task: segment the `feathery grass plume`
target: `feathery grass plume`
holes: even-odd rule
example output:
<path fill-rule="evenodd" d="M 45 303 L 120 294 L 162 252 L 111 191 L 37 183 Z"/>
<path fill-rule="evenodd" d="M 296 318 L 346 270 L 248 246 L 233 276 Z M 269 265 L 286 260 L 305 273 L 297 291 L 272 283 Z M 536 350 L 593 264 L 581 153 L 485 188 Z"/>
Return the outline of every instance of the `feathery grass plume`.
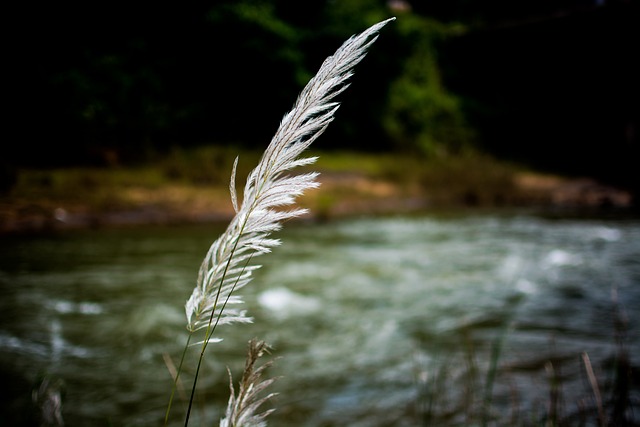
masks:
<path fill-rule="evenodd" d="M 251 280 L 251 274 L 258 266 L 248 266 L 248 262 L 255 256 L 266 253 L 279 244 L 279 240 L 267 238 L 271 233 L 280 230 L 282 222 L 306 213 L 305 209 L 282 210 L 276 209 L 293 204 L 296 198 L 306 190 L 317 187 L 317 172 L 293 176 L 282 176 L 289 169 L 315 162 L 317 158 L 298 158 L 322 133 L 332 120 L 339 103 L 331 101 L 348 87 L 347 80 L 353 75 L 352 70 L 364 57 L 367 49 L 377 38 L 376 33 L 395 17 L 374 25 L 359 35 L 351 37 L 335 53 L 324 61 L 318 72 L 301 92 L 292 110 L 284 116 L 277 131 L 256 168 L 249 174 L 244 191 L 244 198 L 239 208 L 235 185 L 236 158 L 233 169 L 230 188 L 232 201 L 236 214 L 226 231 L 212 244 L 201 266 L 196 286 L 186 305 L 186 311 L 189 332 L 211 327 L 213 319 L 217 325 L 250 321 L 242 310 L 227 308 L 229 304 L 240 304 L 242 300 L 231 294 L 246 285 Z M 207 333 L 207 341 L 212 337 Z"/>
<path fill-rule="evenodd" d="M 269 399 L 278 393 L 272 393 L 260 398 L 260 394 L 272 384 L 277 379 L 271 378 L 261 381 L 262 373 L 271 366 L 273 362 L 269 361 L 257 368 L 254 367 L 258 359 L 268 352 L 268 347 L 265 342 L 252 339 L 249 343 L 249 348 L 241 382 L 240 381 L 237 397 L 233 385 L 233 379 L 229 371 L 230 387 L 230 397 L 225 415 L 220 423 L 220 427 L 235 427 L 239 426 L 248 427 L 262 427 L 266 426 L 265 418 L 274 411 L 271 409 L 261 413 L 256 413 L 259 407 Z"/>
<path fill-rule="evenodd" d="M 226 230 L 211 246 L 200 268 L 196 286 L 186 304 L 187 329 L 190 333 L 178 370 L 179 376 L 186 351 L 195 332 L 205 329 L 200 355 L 186 417 L 187 424 L 201 364 L 207 345 L 216 339 L 212 337 L 218 325 L 242 322 L 251 322 L 245 311 L 237 307 L 243 300 L 234 293 L 250 282 L 253 271 L 259 267 L 250 263 L 255 256 L 270 252 L 281 241 L 268 237 L 274 232 L 280 230 L 282 222 L 304 214 L 307 210 L 298 208 L 287 210 L 282 208 L 292 205 L 297 197 L 307 190 L 318 186 L 316 172 L 292 176 L 284 174 L 293 168 L 314 163 L 317 158 L 300 158 L 301 154 L 322 134 L 332 120 L 339 104 L 333 99 L 346 89 L 354 68 L 364 57 L 368 48 L 376 41 L 378 30 L 396 18 L 391 18 L 372 26 L 359 35 L 352 36 L 331 56 L 324 61 L 319 70 L 302 91 L 292 110 L 284 116 L 275 135 L 266 149 L 259 163 L 247 178 L 242 203 L 239 205 L 235 186 L 237 159 L 234 163 L 230 186 L 231 198 L 236 214 Z M 176 379 L 165 418 L 166 424 L 175 390 Z"/>

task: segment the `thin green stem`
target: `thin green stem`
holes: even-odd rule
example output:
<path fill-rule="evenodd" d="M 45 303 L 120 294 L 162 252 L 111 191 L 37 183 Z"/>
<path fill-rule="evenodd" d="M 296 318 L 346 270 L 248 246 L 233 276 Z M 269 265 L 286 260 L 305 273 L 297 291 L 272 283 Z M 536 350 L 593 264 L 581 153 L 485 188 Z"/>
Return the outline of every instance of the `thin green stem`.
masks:
<path fill-rule="evenodd" d="M 205 340 L 203 343 L 203 348 L 202 348 L 197 367 L 194 382 L 191 393 L 188 410 L 185 421 L 185 427 L 188 425 L 188 421 L 195 393 L 197 379 L 206 348 L 210 339 L 214 332 L 220 320 L 226 306 L 229 300 L 235 289 L 241 275 L 241 273 L 236 280 L 232 288 L 224 302 L 221 309 L 218 314 L 216 320 L 210 333 L 208 331 L 205 336 Z M 243 271 L 245 270 L 252 258 L 254 253 L 252 253 L 245 263 L 243 267 Z"/>
<path fill-rule="evenodd" d="M 242 273 L 239 274 L 220 311 L 216 319 L 215 324 L 213 321 L 223 285 L 232 260 L 235 253 L 241 237 L 242 236 L 250 214 L 246 216 L 246 217 L 240 229 L 239 235 L 235 242 L 230 255 L 225 266 L 212 309 L 209 321 L 205 335 L 196 370 L 186 415 L 185 418 L 185 427 L 187 427 L 189 420 L 200 370 L 207 346 L 220 320 L 225 307 L 237 284 L 239 279 L 242 275 Z M 252 257 L 251 255 L 246 262 L 243 268 L 243 272 Z"/>
<path fill-rule="evenodd" d="M 207 327 L 195 374 L 184 424 L 187 427 L 189 420 L 191 411 L 200 370 L 204 356 L 208 343 L 218 324 L 223 311 L 221 310 L 216 320 L 215 324 L 213 324 L 213 319 L 218 303 L 222 287 L 230 264 L 236 249 L 240 238 L 239 236 L 233 247 L 231 255 L 226 264 L 218 289 Z M 230 297 L 231 293 L 230 293 L 226 300 Z"/>
<path fill-rule="evenodd" d="M 187 341 L 183 350 L 180 361 L 173 384 L 170 398 L 165 415 L 164 425 L 165 427 L 168 425 L 168 421 L 172 404 L 177 388 L 178 381 L 180 376 L 185 358 L 190 342 L 193 332 L 190 332 L 188 336 Z"/>

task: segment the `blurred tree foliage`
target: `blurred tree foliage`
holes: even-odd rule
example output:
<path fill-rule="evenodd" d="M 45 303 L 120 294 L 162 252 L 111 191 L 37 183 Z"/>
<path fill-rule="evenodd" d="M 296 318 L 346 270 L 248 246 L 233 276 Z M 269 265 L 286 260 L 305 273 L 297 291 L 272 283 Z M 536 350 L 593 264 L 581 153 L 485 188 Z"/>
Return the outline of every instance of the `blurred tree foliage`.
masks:
<path fill-rule="evenodd" d="M 385 131 L 394 141 L 405 149 L 414 148 L 425 154 L 432 156 L 440 156 L 456 152 L 469 143 L 471 131 L 465 121 L 460 98 L 448 90 L 444 85 L 438 55 L 440 45 L 447 36 L 456 35 L 465 31 L 460 24 L 446 24 L 416 15 L 409 15 L 398 22 L 398 31 L 401 44 L 406 50 L 400 75 L 391 83 L 387 108 L 382 117 Z"/>
<path fill-rule="evenodd" d="M 22 12 L 28 18 L 30 31 L 22 37 L 26 71 L 22 76 L 26 95 L 17 102 L 25 122 L 7 156 L 21 163 L 47 164 L 106 163 L 141 160 L 172 147 L 210 143 L 264 146 L 301 89 L 327 55 L 331 54 L 348 36 L 394 14 L 402 14 L 401 19 L 387 29 L 344 98 L 343 108 L 325 141 L 325 148 L 336 147 L 371 150 L 397 148 L 432 151 L 449 143 L 460 144 L 466 131 L 458 98 L 446 90 L 441 79 L 437 53 L 438 44 L 446 36 L 460 30 L 461 26 L 441 23 L 414 13 L 391 10 L 386 2 L 374 0 L 320 0 L 296 1 L 222 0 L 206 6 L 162 4 L 122 6 L 110 3 L 46 4 L 37 9 Z"/>
<path fill-rule="evenodd" d="M 604 170 L 627 180 L 639 152 L 638 74 L 633 43 L 640 38 L 637 0 L 524 0 L 520 2 L 493 0 L 219 0 L 211 2 L 182 3 L 52 2 L 19 5 L 7 15 L 10 25 L 8 81 L 17 96 L 6 100 L 16 118 L 9 123 L 17 127 L 2 148 L 0 176 L 10 176 L 14 167 L 86 164 L 112 164 L 153 159 L 155 154 L 169 152 L 173 148 L 210 144 L 264 147 L 305 83 L 347 37 L 388 16 L 397 16 L 365 59 L 349 91 L 344 92 L 338 118 L 316 147 L 366 150 L 405 150 L 438 157 L 472 146 L 547 167 L 579 173 Z"/>

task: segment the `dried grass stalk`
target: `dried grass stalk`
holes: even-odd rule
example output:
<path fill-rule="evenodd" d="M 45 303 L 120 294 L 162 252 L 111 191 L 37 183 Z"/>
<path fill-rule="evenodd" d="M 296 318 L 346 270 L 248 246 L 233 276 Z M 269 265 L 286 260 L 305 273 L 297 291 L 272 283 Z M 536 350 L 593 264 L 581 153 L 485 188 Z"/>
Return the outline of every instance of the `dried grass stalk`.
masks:
<path fill-rule="evenodd" d="M 249 349 L 242 378 L 239 384 L 237 396 L 235 393 L 231 374 L 229 371 L 230 385 L 230 397 L 225 416 L 220 423 L 220 427 L 263 427 L 267 425 L 265 419 L 274 409 L 267 410 L 261 413 L 257 413 L 259 407 L 268 400 L 277 394 L 271 393 L 265 396 L 261 397 L 262 392 L 270 386 L 277 379 L 271 378 L 261 381 L 262 373 L 271 366 L 273 362 L 269 361 L 262 365 L 256 368 L 256 363 L 258 359 L 268 352 L 268 347 L 264 341 L 259 341 L 254 339 L 249 342 Z"/>

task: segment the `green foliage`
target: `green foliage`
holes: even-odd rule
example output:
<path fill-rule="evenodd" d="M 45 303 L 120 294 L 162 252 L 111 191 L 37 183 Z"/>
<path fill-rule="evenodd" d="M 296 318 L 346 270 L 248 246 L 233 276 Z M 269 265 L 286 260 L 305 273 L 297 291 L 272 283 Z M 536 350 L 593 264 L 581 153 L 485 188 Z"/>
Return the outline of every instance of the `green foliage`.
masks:
<path fill-rule="evenodd" d="M 425 153 L 448 151 L 467 142 L 469 133 L 458 97 L 445 87 L 438 53 L 443 39 L 460 33 L 460 25 L 439 23 L 416 10 L 399 11 L 378 0 L 310 0 L 304 3 L 287 0 L 221 0 L 209 5 L 157 6 L 150 10 L 132 7 L 125 10 L 113 5 L 101 9 L 88 5 L 76 10 L 50 8 L 38 23 L 47 37 L 31 54 L 38 61 L 25 66 L 38 70 L 32 85 L 39 99 L 37 110 L 30 111 L 31 126 L 23 144 L 12 144 L 6 157 L 10 165 L 45 166 L 106 165 L 148 160 L 156 154 L 170 152 L 172 146 L 189 147 L 232 140 L 246 147 L 263 146 L 303 85 L 312 76 L 326 57 L 349 35 L 387 17 L 398 15 L 397 25 L 376 46 L 376 55 L 366 60 L 375 71 L 354 83 L 339 112 L 340 120 L 333 126 L 322 148 L 369 150 L 397 147 Z M 63 36 L 56 29 L 64 26 L 72 36 Z M 254 124 L 247 127 L 247 116 Z M 58 143 L 51 144 L 52 135 Z"/>
<path fill-rule="evenodd" d="M 437 158 L 430 161 L 424 162 L 420 180 L 423 190 L 438 204 L 462 204 L 472 206 L 498 206 L 517 202 L 519 195 L 514 179 L 518 170 L 516 166 L 503 162 L 497 161 L 489 156 L 471 151 L 466 151 L 458 155 L 445 158 Z"/>
<path fill-rule="evenodd" d="M 228 185 L 229 176 L 230 175 L 235 157 L 239 158 L 238 170 L 237 175 L 244 178 L 258 161 L 260 156 L 257 152 L 237 150 L 231 146 L 220 147 L 209 145 L 187 150 L 178 147 L 174 147 L 169 155 L 162 158 L 157 164 L 167 180 L 188 183 L 186 184 L 224 186 Z"/>
<path fill-rule="evenodd" d="M 310 76 L 305 75 L 302 65 L 304 56 L 300 48 L 300 41 L 304 34 L 295 24 L 282 18 L 276 9 L 276 3 L 270 2 L 248 0 L 223 2 L 211 8 L 207 17 L 207 22 L 215 28 L 215 33 L 224 37 L 224 41 L 228 46 L 222 46 L 222 39 L 215 44 L 224 52 L 232 54 L 233 59 L 248 67 L 240 71 L 243 77 L 250 77 L 245 81 L 237 82 L 252 85 L 260 82 L 260 75 L 250 63 L 262 62 L 281 72 L 286 71 L 285 77 L 293 76 L 293 81 L 284 81 L 285 87 L 295 83 L 303 86 Z M 256 87 L 257 93 L 264 92 L 266 87 Z M 240 69 L 232 63 L 231 68 Z M 268 100 L 257 100 L 262 103 Z M 251 76 L 257 78 L 253 82 Z"/>
<path fill-rule="evenodd" d="M 407 14 L 398 19 L 398 36 L 406 52 L 406 56 L 403 60 L 401 73 L 390 85 L 387 107 L 383 120 L 384 128 L 396 144 L 406 149 L 416 149 L 429 156 L 439 156 L 457 151 L 469 143 L 472 132 L 466 123 L 461 106 L 460 98 L 446 89 L 442 81 L 442 73 L 438 60 L 438 44 L 445 38 L 462 32 L 462 26 L 455 24 L 445 24 L 413 14 Z"/>

